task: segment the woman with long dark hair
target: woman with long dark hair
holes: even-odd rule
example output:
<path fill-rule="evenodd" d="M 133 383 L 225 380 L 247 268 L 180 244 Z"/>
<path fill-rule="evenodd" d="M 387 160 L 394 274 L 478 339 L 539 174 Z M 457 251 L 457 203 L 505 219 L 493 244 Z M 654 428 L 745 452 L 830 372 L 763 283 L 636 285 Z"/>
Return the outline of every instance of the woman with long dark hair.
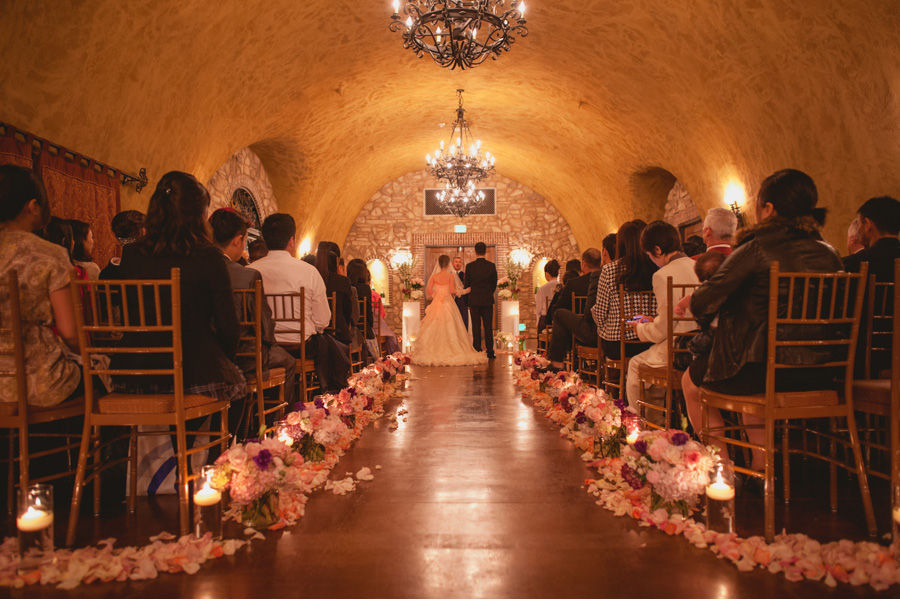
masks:
<path fill-rule="evenodd" d="M 335 338 L 342 343 L 349 346 L 351 342 L 350 324 L 352 323 L 352 298 L 351 283 L 348 277 L 339 273 L 339 256 L 334 252 L 332 242 L 320 242 L 317 248 L 316 261 L 316 266 L 325 283 L 327 295 L 336 294 Z"/>
<path fill-rule="evenodd" d="M 92 254 L 94 246 L 94 237 L 93 232 L 89 223 L 75 219 L 70 219 L 69 222 L 71 226 L 73 235 L 73 242 L 72 257 L 75 264 L 85 270 L 87 277 L 91 280 L 98 280 L 101 270 L 94 260 Z"/>
<path fill-rule="evenodd" d="M 236 400 L 245 395 L 245 381 L 240 371 L 233 363 L 239 340 L 239 323 L 234 308 L 230 278 L 220 252 L 210 241 L 207 217 L 210 200 L 207 190 L 190 174 L 174 171 L 163 175 L 150 199 L 145 223 L 146 233 L 141 240 L 124 247 L 122 264 L 116 274 L 116 279 L 168 279 L 172 268 L 180 268 L 184 389 L 186 395 L 203 395 L 224 400 Z M 120 392 L 149 393 L 167 393 L 172 391 L 173 378 L 166 376 L 113 377 L 113 387 Z M 143 355 L 115 354 L 112 363 L 114 369 L 137 369 L 172 368 L 165 355 Z M 155 333 L 129 333 L 122 339 L 122 346 L 167 346 L 170 342 L 167 335 Z M 145 299 L 148 319 L 153 320 L 153 297 Z M 162 315 L 171 315 L 171 304 L 162 298 Z M 136 299 L 128 303 L 131 311 L 137 308 Z"/>
<path fill-rule="evenodd" d="M 592 315 L 597 325 L 601 345 L 605 356 L 613 360 L 619 360 L 621 356 L 621 316 L 623 312 L 619 304 L 619 285 L 625 285 L 625 302 L 624 313 L 645 315 L 656 313 L 656 298 L 645 296 L 638 296 L 632 293 L 652 290 L 652 277 L 657 268 L 641 249 L 640 240 L 642 232 L 647 225 L 642 219 L 625 222 L 616 233 L 617 247 L 615 261 L 603 266 L 598 284 L 597 299 L 592 309 Z M 648 349 L 651 344 L 640 341 L 633 329 L 626 329 L 626 356 L 633 356 Z"/>
<path fill-rule="evenodd" d="M 371 289 L 367 282 L 369 276 L 367 267 L 365 261 L 357 258 L 350 261 L 347 266 L 347 272 L 352 286 L 356 288 L 358 297 L 365 300 L 365 311 L 366 327 L 364 333 L 366 339 L 371 340 L 375 339 L 373 324 L 373 313 Z"/>
<path fill-rule="evenodd" d="M 708 325 L 718 316 L 718 325 L 713 331 L 710 351 L 694 359 L 682 380 L 690 421 L 697 432 L 702 424 L 698 389 L 702 386 L 721 393 L 744 396 L 764 393 L 766 384 L 766 360 L 770 264 L 777 260 L 783 272 L 836 272 L 843 268 L 837 252 L 823 241 L 820 231 L 825 219 L 826 210 L 818 207 L 817 187 L 807 174 L 788 168 L 770 175 L 761 183 L 755 207 L 757 223 L 738 232 L 733 252 L 710 279 L 697 288 L 691 298 L 690 307 L 694 317 L 702 325 Z M 819 376 L 812 380 L 807 377 L 797 377 L 789 381 L 776 380 L 776 389 L 819 389 L 832 383 L 829 378 Z M 785 347 L 783 360 L 808 365 L 807 347 Z M 753 444 L 764 445 L 765 429 L 748 427 L 747 434 Z M 722 427 L 724 423 L 719 410 L 710 409 L 709 424 L 710 428 Z M 761 470 L 764 464 L 764 453 L 754 450 L 752 469 Z M 744 424 L 751 425 L 764 423 L 762 418 L 744 414 Z M 779 306 L 787 307 L 787 296 L 779 299 Z"/>

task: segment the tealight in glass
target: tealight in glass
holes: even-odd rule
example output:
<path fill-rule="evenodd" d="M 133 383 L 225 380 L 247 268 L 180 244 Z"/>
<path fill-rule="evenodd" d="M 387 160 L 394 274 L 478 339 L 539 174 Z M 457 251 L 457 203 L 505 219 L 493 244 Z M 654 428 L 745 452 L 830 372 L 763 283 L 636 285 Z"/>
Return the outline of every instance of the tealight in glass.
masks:
<path fill-rule="evenodd" d="M 714 463 L 710 473 L 710 482 L 706 489 L 707 529 L 723 533 L 733 533 L 735 509 L 734 503 L 735 493 L 735 482 L 733 465 L 728 458 L 718 457 Z"/>
<path fill-rule="evenodd" d="M 208 532 L 212 532 L 212 539 L 222 539 L 222 493 L 214 486 L 214 479 L 216 472 L 216 467 L 212 465 L 206 465 L 201 468 L 199 477 L 193 482 L 195 491 L 193 495 L 194 513 L 194 535 L 199 538 L 204 536 Z"/>
<path fill-rule="evenodd" d="M 19 552 L 20 558 L 19 571 L 24 572 L 33 570 L 53 560 L 54 552 L 54 526 L 53 491 L 51 486 L 44 484 L 35 484 L 19 492 L 16 524 L 18 532 Z"/>

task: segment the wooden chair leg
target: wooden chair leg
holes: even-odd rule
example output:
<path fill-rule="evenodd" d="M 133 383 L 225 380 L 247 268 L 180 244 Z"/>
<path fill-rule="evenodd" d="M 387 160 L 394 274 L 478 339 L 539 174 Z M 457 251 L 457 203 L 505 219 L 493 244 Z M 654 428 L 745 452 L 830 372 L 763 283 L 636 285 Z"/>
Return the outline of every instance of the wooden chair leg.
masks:
<path fill-rule="evenodd" d="M 12 514 L 14 510 L 15 498 L 15 467 L 16 463 L 15 450 L 15 442 L 16 434 L 14 429 L 11 429 L 9 433 L 8 455 L 9 463 L 7 478 L 8 478 L 7 503 L 7 514 Z"/>
<path fill-rule="evenodd" d="M 131 426 L 129 438 L 129 457 L 130 479 L 130 485 L 128 503 L 128 512 L 134 515 L 136 508 L 138 459 L 137 430 L 137 426 Z"/>
<path fill-rule="evenodd" d="M 289 384 L 286 379 L 284 383 L 278 387 L 279 393 L 279 397 L 278 402 L 281 407 L 278 411 L 278 419 L 280 420 L 284 418 L 285 414 L 285 406 L 284 408 L 285 400 L 285 386 Z"/>
<path fill-rule="evenodd" d="M 67 526 L 66 545 L 70 547 L 74 545 L 77 525 L 84 484 L 88 454 L 90 450 L 92 428 L 89 415 L 86 415 L 84 420 L 83 431 L 79 452 L 79 456 L 70 509 L 69 521 Z"/>
<path fill-rule="evenodd" d="M 830 507 L 832 512 L 836 513 L 838 509 L 838 504 L 837 467 L 833 462 L 829 464 L 829 485 Z M 832 438 L 829 442 L 829 454 L 832 460 L 836 460 L 837 454 L 836 442 Z M 837 430 L 837 420 L 834 418 L 830 418 L 830 430 L 833 432 Z"/>
<path fill-rule="evenodd" d="M 229 411 L 227 407 L 220 411 L 220 430 L 221 440 L 220 447 L 223 454 L 228 451 L 228 438 L 229 434 L 228 427 L 228 415 Z"/>
<path fill-rule="evenodd" d="M 782 433 L 783 459 L 784 496 L 784 504 L 788 506 L 790 499 L 790 462 L 789 439 L 789 431 L 788 422 L 785 421 Z"/>
<path fill-rule="evenodd" d="M 706 402 L 701 401 L 701 427 L 698 434 L 703 444 L 708 445 L 709 433 L 709 408 Z M 723 449 L 727 452 L 727 447 Z"/>
<path fill-rule="evenodd" d="M 262 429 L 266 425 L 265 412 L 265 405 L 264 392 L 261 377 L 259 383 L 257 387 L 257 410 L 259 422 L 259 428 Z"/>
<path fill-rule="evenodd" d="M 864 506 L 864 510 L 869 534 L 871 538 L 876 538 L 878 532 L 874 514 L 865 466 L 863 459 L 857 427 L 853 413 L 849 412 L 847 419 L 848 430 L 850 437 L 856 465 L 856 473 Z"/>
<path fill-rule="evenodd" d="M 186 424 L 182 419 L 176 425 L 176 436 L 177 446 L 176 450 L 178 477 L 179 510 L 180 524 L 180 535 L 187 535 L 190 529 L 189 518 L 189 491 L 187 461 Z"/>
<path fill-rule="evenodd" d="M 765 432 L 766 437 L 765 444 L 765 538 L 770 543 L 774 541 L 775 531 L 774 513 L 775 509 L 774 461 L 775 443 L 775 425 L 774 420 L 769 416 L 766 417 Z"/>
<path fill-rule="evenodd" d="M 93 513 L 95 517 L 100 517 L 101 483 L 101 472 L 97 470 L 93 485 Z M 93 463 L 96 466 L 102 465 L 102 462 L 99 449 L 101 444 L 99 427 L 94 427 L 94 438 Z"/>

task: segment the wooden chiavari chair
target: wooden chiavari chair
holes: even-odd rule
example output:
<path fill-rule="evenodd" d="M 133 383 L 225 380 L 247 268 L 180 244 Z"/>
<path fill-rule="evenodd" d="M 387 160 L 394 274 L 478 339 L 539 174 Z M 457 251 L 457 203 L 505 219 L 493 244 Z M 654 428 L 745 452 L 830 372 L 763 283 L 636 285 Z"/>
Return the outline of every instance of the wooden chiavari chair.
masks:
<path fill-rule="evenodd" d="M 241 335 L 240 342 L 253 344 L 253 352 L 238 352 L 237 357 L 254 357 L 255 371 L 251 374 L 245 374 L 248 395 L 255 396 L 255 402 L 247 402 L 245 414 L 248 431 L 256 431 L 251 425 L 254 406 L 256 410 L 258 426 L 262 427 L 266 422 L 266 416 L 278 412 L 279 418 L 283 416 L 285 407 L 285 385 L 294 385 L 294 381 L 286 382 L 285 368 L 275 368 L 264 371 L 263 367 L 262 318 L 262 306 L 265 301 L 262 292 L 262 281 L 257 279 L 253 289 L 234 289 L 236 304 L 239 308 L 239 320 L 242 334 L 249 330 L 253 332 L 248 336 Z M 273 401 L 265 398 L 264 391 L 278 387 L 278 399 Z"/>
<path fill-rule="evenodd" d="M 869 534 L 874 536 L 877 531 L 854 413 L 853 380 L 854 359 L 865 288 L 866 264 L 860 274 L 834 273 L 781 273 L 777 262 L 772 262 L 770 273 L 766 376 L 766 393 L 744 397 L 724 394 L 700 387 L 702 421 L 701 436 L 704 441 L 744 447 L 765 452 L 765 466 L 763 472 L 736 466 L 735 471 L 765 480 L 765 538 L 771 542 L 775 534 L 774 506 L 775 502 L 774 475 L 776 425 L 798 419 L 845 418 L 855 465 L 838 462 L 834 456 L 805 449 L 789 449 L 788 436 L 784 434 L 785 489 L 789 490 L 789 453 L 805 454 L 857 473 Z M 817 369 L 834 368 L 844 371 L 843 392 L 828 390 L 780 392 L 775 390 L 776 373 L 798 373 L 805 369 Z M 734 426 L 713 429 L 709 428 L 709 408 L 752 414 L 764 419 L 765 443 L 761 445 L 727 437 L 723 434 Z M 788 347 L 825 348 L 845 358 L 815 365 L 798 365 L 779 361 L 779 349 Z M 779 313 L 779 286 L 787 291 L 787 307 Z"/>
<path fill-rule="evenodd" d="M 69 441 L 78 438 L 80 434 L 38 433 L 29 430 L 29 426 L 43 424 L 81 416 L 84 411 L 84 398 L 68 400 L 57 405 L 45 407 L 32 406 L 27 403 L 27 387 L 22 320 L 17 272 L 11 271 L 6 279 L 0 280 L 0 297 L 6 297 L 6 306 L 0 306 L 0 364 L 0 385 L 16 390 L 16 402 L 0 403 L 0 426 L 9 440 L 7 511 L 11 513 L 15 506 L 15 488 L 24 489 L 31 484 L 44 482 L 69 476 L 75 472 L 66 461 L 67 467 L 64 471 L 36 478 L 31 478 L 30 465 L 31 460 L 68 452 L 79 447 L 79 441 Z M 58 439 L 62 441 L 62 445 L 36 452 L 30 450 L 29 438 Z M 16 484 L 16 464 L 20 475 Z"/>
<path fill-rule="evenodd" d="M 180 531 L 183 536 L 189 532 L 189 483 L 197 476 L 188 472 L 188 457 L 219 444 L 224 452 L 230 435 L 227 430 L 229 402 L 201 395 L 185 395 L 183 381 L 180 271 L 175 267 L 169 280 L 119 280 L 110 282 L 72 280 L 72 291 L 84 372 L 84 425 L 66 539 L 67 545 L 73 545 L 84 486 L 93 482 L 95 515 L 99 510 L 100 474 L 106 469 L 125 460 L 130 460 L 130 490 L 128 502 L 129 511 L 134 512 L 137 487 L 137 437 L 143 435 L 159 435 L 159 432 L 138 432 L 138 425 L 175 426 Z M 95 375 L 127 378 L 145 376 L 172 378 L 173 393 L 114 393 L 102 396 L 94 390 L 93 379 Z M 172 368 L 127 370 L 115 370 L 93 362 L 91 358 L 110 354 L 171 355 Z M 100 460 L 100 428 L 104 426 L 124 426 L 130 428 L 130 459 L 106 462 Z M 100 346 L 93 343 L 91 336 L 96 332 L 131 334 L 158 333 L 172 338 L 169 346 Z M 215 415 L 221 416 L 220 431 L 187 431 L 187 421 Z M 117 290 L 122 304 L 122 323 L 114 318 L 112 289 Z M 91 298 L 91 325 L 85 323 L 81 297 Z M 207 443 L 187 449 L 187 435 L 210 439 Z M 171 301 L 171 312 L 167 315 L 161 302 L 164 298 Z M 100 305 L 107 306 L 106 314 L 101 316 Z"/>
<path fill-rule="evenodd" d="M 331 312 L 331 318 L 329 324 L 326 326 L 324 331 L 334 337 L 336 337 L 337 309 L 337 292 L 327 295 L 329 305 Z"/>
<path fill-rule="evenodd" d="M 577 355 L 577 345 L 573 335 L 572 334 L 570 349 L 564 362 L 565 368 L 568 371 L 573 371 L 577 369 L 578 362 Z M 587 296 L 577 295 L 573 293 L 571 301 L 571 309 L 574 314 L 579 315 L 583 313 L 587 300 Z"/>
<path fill-rule="evenodd" d="M 675 369 L 674 364 L 677 356 L 690 355 L 689 351 L 683 346 L 683 339 L 695 336 L 698 332 L 693 327 L 691 331 L 676 331 L 679 323 L 694 323 L 693 317 L 677 317 L 674 312 L 675 304 L 697 288 L 700 284 L 675 284 L 671 275 L 667 280 L 667 364 L 663 367 L 640 366 L 637 373 L 641 385 L 638 398 L 636 402 L 642 425 L 658 429 L 664 429 L 672 426 L 673 405 L 675 392 L 682 390 L 681 378 L 685 371 Z M 663 407 L 647 400 L 645 394 L 645 385 L 652 385 L 666 388 Z M 647 410 L 657 413 L 662 413 L 664 426 L 660 426 L 648 420 L 645 415 Z"/>
<path fill-rule="evenodd" d="M 301 288 L 300 292 L 293 292 L 272 294 L 266 293 L 266 299 L 272 310 L 272 315 L 276 334 L 288 334 L 296 335 L 302 341 L 297 343 L 278 343 L 295 356 L 298 354 L 296 373 L 299 382 L 300 392 L 299 399 L 304 402 L 310 401 L 313 392 L 320 391 L 321 387 L 316 372 L 314 360 L 306 355 L 306 308 L 305 289 Z"/>
<path fill-rule="evenodd" d="M 626 335 L 628 331 L 627 323 L 641 313 L 637 312 L 643 305 L 652 306 L 655 302 L 655 296 L 653 291 L 626 292 L 624 286 L 620 284 L 618 294 L 619 309 L 620 347 L 620 359 L 612 359 L 606 355 L 603 361 L 603 385 L 608 394 L 616 398 L 622 397 L 625 392 L 625 382 L 630 358 L 626 353 Z M 654 317 L 656 314 L 645 314 L 646 317 Z M 626 307 L 626 300 L 630 305 L 630 309 Z"/>
<path fill-rule="evenodd" d="M 368 353 L 367 342 L 365 340 L 356 351 L 352 352 L 350 356 L 351 362 L 351 372 L 355 373 L 360 371 L 366 366 L 367 362 L 366 357 Z M 366 298 L 358 298 L 360 320 L 359 325 L 361 329 L 363 339 L 367 340 L 366 336 L 368 328 L 368 317 L 366 311 Z"/>
<path fill-rule="evenodd" d="M 551 336 L 550 328 L 545 326 L 545 330 L 537 334 L 537 350 L 538 354 L 546 355 L 549 348 L 549 344 Z M 544 299 L 545 304 L 544 316 L 548 312 L 551 301 L 550 297 Z"/>

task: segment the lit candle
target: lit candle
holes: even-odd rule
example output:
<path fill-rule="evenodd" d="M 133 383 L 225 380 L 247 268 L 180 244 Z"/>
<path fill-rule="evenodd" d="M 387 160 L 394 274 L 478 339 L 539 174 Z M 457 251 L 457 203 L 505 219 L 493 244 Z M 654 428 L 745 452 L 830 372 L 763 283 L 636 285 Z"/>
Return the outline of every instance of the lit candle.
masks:
<path fill-rule="evenodd" d="M 210 487 L 206 482 L 203 488 L 196 492 L 193 497 L 194 503 L 195 505 L 204 507 L 213 505 L 221 501 L 221 492 Z"/>
<path fill-rule="evenodd" d="M 42 530 L 52 525 L 54 518 L 54 513 L 30 506 L 22 516 L 18 517 L 16 521 L 18 530 L 25 532 L 34 532 Z"/>
<path fill-rule="evenodd" d="M 626 440 L 627 444 L 632 445 L 637 441 L 639 433 L 639 429 L 632 429 L 627 433 Z"/>
<path fill-rule="evenodd" d="M 900 507 L 895 507 L 892 512 L 894 521 L 898 524 L 900 524 Z"/>
<path fill-rule="evenodd" d="M 735 495 L 735 488 L 721 480 L 718 480 L 706 487 L 706 495 L 713 500 L 724 501 L 728 501 L 733 499 Z"/>

